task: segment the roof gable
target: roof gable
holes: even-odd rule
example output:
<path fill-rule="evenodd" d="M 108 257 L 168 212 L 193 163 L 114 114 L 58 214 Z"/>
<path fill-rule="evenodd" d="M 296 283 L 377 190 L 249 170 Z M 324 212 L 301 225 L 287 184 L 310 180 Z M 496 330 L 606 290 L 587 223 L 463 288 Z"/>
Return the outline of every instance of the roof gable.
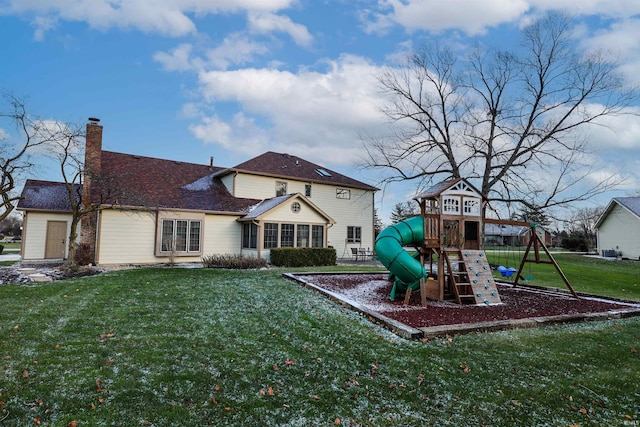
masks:
<path fill-rule="evenodd" d="M 246 216 L 245 216 L 240 220 L 258 220 L 274 210 L 281 206 L 286 202 L 296 200 L 296 199 L 301 201 L 309 206 L 321 216 L 326 219 L 328 223 L 335 224 L 334 220 L 322 210 L 308 199 L 298 192 L 294 194 L 289 194 L 266 199 L 253 207 Z"/>
<path fill-rule="evenodd" d="M 635 216 L 640 218 L 640 197 L 618 197 L 611 200 L 596 223 L 595 228 L 599 228 L 602 223 L 608 216 L 616 205 L 621 207 Z"/>
<path fill-rule="evenodd" d="M 439 182 L 420 194 L 414 197 L 414 200 L 421 199 L 432 199 L 437 198 L 443 194 L 450 193 L 472 195 L 478 197 L 482 197 L 480 192 L 464 178 L 456 178 Z"/>
<path fill-rule="evenodd" d="M 241 172 L 252 174 L 293 179 L 303 181 L 356 188 L 375 192 L 377 188 L 341 174 L 332 170 L 292 155 L 273 152 L 267 152 L 263 154 L 220 172 L 217 176 L 222 176 L 230 173 Z"/>

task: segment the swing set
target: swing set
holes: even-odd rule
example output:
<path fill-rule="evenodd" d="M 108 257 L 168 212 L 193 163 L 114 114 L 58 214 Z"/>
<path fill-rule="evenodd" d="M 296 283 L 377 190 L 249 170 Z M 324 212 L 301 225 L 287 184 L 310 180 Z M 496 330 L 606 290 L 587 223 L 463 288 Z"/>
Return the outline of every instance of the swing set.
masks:
<path fill-rule="evenodd" d="M 531 280 L 532 276 L 530 272 L 526 278 L 522 276 L 526 263 L 545 264 L 549 264 L 553 265 L 560 276 L 571 293 L 576 298 L 580 298 L 557 263 L 536 231 L 536 224 L 519 221 L 494 219 L 485 218 L 485 224 L 489 223 L 496 224 L 499 226 L 506 225 L 529 227 L 530 238 L 522 259 L 517 270 L 513 267 L 506 267 L 502 265 L 498 266 L 497 269 L 503 277 L 512 277 L 515 273 L 515 278 L 512 285 L 516 288 L 521 278 L 527 282 Z M 549 259 L 542 259 L 540 255 L 540 248 L 541 248 Z M 533 258 L 529 258 L 529 254 L 533 247 Z"/>

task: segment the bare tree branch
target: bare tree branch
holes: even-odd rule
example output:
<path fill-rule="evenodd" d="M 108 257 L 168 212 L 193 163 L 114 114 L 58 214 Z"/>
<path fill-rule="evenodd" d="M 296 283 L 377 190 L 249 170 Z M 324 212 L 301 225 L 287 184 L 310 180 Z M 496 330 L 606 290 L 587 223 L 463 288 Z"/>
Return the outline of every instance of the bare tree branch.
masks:
<path fill-rule="evenodd" d="M 398 130 L 390 137 L 366 141 L 366 167 L 383 169 L 388 172 L 382 182 L 413 181 L 421 183 L 455 177 L 478 179 L 480 192 L 490 200 L 521 203 L 528 208 L 544 209 L 587 199 L 620 185 L 619 179 L 613 178 L 590 184 L 587 179 L 594 169 L 585 160 L 589 152 L 585 131 L 591 125 L 600 125 L 600 119 L 628 113 L 626 109 L 638 95 L 637 88 L 626 88 L 615 63 L 609 61 L 600 53 L 581 54 L 568 34 L 571 22 L 561 14 L 551 14 L 522 30 L 522 49 L 517 52 L 489 51 L 479 48 L 473 49 L 466 60 L 458 59 L 451 51 L 440 46 L 425 46 L 398 67 L 386 70 L 378 79 L 389 100 L 382 110 Z"/>

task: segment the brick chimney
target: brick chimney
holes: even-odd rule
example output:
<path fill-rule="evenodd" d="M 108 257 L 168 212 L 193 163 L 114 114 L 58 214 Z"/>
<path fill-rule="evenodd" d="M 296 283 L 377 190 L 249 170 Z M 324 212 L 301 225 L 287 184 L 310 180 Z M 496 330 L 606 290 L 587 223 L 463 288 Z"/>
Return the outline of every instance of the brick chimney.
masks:
<path fill-rule="evenodd" d="M 86 127 L 86 139 L 85 156 L 82 191 L 82 207 L 84 211 L 88 210 L 91 205 L 92 200 L 98 203 L 100 190 L 98 182 L 94 178 L 98 177 L 101 171 L 102 137 L 103 128 L 99 123 L 100 120 L 96 118 L 89 118 Z M 83 216 L 81 221 L 80 244 L 87 245 L 87 249 L 91 252 L 91 258 L 95 262 L 97 219 L 97 212 L 92 212 Z"/>

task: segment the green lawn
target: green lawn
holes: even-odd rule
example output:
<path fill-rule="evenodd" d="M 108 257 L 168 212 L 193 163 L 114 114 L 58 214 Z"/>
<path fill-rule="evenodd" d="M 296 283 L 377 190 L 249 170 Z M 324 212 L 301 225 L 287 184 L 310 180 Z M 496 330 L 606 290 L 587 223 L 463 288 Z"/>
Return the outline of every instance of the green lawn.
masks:
<path fill-rule="evenodd" d="M 157 426 L 233 425 L 238 426 L 315 426 L 353 425 L 392 426 L 430 425 L 439 426 L 627 426 L 640 424 L 640 318 L 461 336 L 416 342 L 400 339 L 349 310 L 281 277 L 282 270 L 238 271 L 203 269 L 147 269 L 110 272 L 100 276 L 44 284 L 0 286 L 0 425 Z"/>
<path fill-rule="evenodd" d="M 563 254 L 552 254 L 567 278 L 576 291 L 581 292 L 625 299 L 640 300 L 640 262 L 630 261 L 613 261 L 596 258 L 590 258 L 579 255 L 561 253 Z M 545 286 L 549 286 L 566 289 L 565 285 L 560 276 L 556 271 L 553 265 L 545 264 L 526 263 L 522 275 L 530 280 L 519 282 Z M 488 252 L 487 256 L 490 262 L 497 264 L 506 262 L 500 254 Z M 507 266 L 518 268 L 524 252 L 523 252 Z M 494 277 L 501 278 L 497 271 Z M 512 281 L 515 276 L 514 277 L 502 280 Z M 542 254 L 541 259 L 549 259 Z M 533 259 L 534 255 L 530 254 L 529 259 Z"/>

